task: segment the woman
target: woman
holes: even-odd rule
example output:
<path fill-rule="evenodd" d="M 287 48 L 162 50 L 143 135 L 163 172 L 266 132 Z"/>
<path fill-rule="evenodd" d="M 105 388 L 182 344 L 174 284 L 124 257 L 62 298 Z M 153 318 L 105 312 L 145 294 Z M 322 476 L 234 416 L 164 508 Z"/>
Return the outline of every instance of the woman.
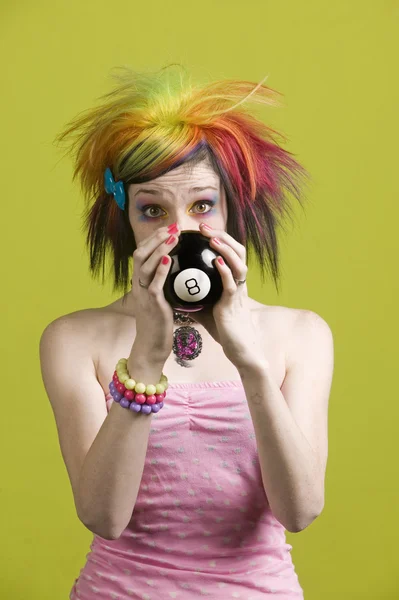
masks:
<path fill-rule="evenodd" d="M 202 596 L 260 600 L 272 594 L 278 600 L 304 597 L 293 563 L 284 531 L 300 532 L 320 514 L 324 505 L 324 481 L 327 457 L 327 413 L 333 366 L 333 342 L 329 325 L 313 311 L 261 304 L 247 295 L 247 254 L 252 243 L 264 277 L 265 266 L 278 286 L 277 227 L 289 213 L 288 194 L 301 201 L 300 184 L 307 172 L 277 142 L 278 134 L 238 107 L 246 100 L 276 105 L 277 93 L 264 85 L 240 81 L 223 81 L 196 88 L 180 71 L 176 79 L 168 67 L 153 75 L 123 70 L 116 85 L 99 106 L 78 116 L 57 139 L 74 139 L 69 148 L 76 158 L 75 173 L 89 202 L 85 220 L 92 274 L 104 267 L 107 247 L 113 258 L 114 289 L 123 289 L 123 296 L 106 307 L 82 310 L 56 319 L 43 332 L 40 345 L 43 380 L 51 403 L 79 518 L 94 535 L 87 560 L 70 593 L 70 600 L 99 598 L 196 599 Z M 225 262 L 216 262 L 223 284 L 222 298 L 210 309 L 192 313 L 174 311 L 164 298 L 163 286 L 171 264 L 169 254 L 178 242 L 181 230 L 200 230 Z M 188 327 L 194 344 L 185 348 L 181 327 Z M 130 262 L 134 269 L 129 291 Z"/>

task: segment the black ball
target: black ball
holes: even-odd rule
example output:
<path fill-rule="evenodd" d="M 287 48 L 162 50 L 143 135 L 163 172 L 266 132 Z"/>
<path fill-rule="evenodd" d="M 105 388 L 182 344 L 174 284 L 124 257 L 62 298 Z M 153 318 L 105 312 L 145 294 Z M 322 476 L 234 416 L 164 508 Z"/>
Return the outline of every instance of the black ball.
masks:
<path fill-rule="evenodd" d="M 192 312 L 213 306 L 220 298 L 223 292 L 223 285 L 222 280 L 214 261 L 220 255 L 209 245 L 209 238 L 197 231 L 188 230 L 180 232 L 179 241 L 169 254 L 172 260 L 171 266 L 163 288 L 166 301 L 176 310 L 184 310 Z"/>

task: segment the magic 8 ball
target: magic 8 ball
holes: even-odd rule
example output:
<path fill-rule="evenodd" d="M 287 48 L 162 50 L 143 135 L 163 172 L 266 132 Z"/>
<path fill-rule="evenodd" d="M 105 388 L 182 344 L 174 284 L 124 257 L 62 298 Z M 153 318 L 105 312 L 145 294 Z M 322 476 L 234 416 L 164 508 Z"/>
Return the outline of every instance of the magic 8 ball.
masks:
<path fill-rule="evenodd" d="M 212 306 L 219 300 L 223 292 L 223 285 L 222 280 L 214 261 L 220 255 L 210 246 L 208 238 L 198 231 L 187 230 L 181 232 L 178 243 L 168 255 L 173 259 L 163 288 L 166 301 L 175 309 L 193 312 Z"/>

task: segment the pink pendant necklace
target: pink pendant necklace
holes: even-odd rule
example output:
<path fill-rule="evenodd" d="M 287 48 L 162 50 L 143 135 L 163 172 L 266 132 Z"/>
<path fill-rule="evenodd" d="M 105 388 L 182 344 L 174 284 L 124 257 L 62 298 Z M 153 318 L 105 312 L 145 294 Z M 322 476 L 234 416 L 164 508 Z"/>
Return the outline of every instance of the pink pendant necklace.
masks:
<path fill-rule="evenodd" d="M 201 353 L 202 347 L 202 338 L 199 332 L 194 328 L 189 325 L 195 322 L 190 318 L 188 314 L 177 311 L 174 308 L 174 323 L 183 326 L 176 329 L 173 335 L 173 352 L 175 356 L 175 360 L 180 366 L 187 367 L 191 367 L 189 361 L 193 360 Z"/>

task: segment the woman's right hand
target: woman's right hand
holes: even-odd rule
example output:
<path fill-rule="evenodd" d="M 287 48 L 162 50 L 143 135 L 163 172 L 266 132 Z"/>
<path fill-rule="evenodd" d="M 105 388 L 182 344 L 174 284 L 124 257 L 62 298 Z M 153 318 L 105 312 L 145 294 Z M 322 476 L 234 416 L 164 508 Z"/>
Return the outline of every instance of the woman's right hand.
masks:
<path fill-rule="evenodd" d="M 171 263 L 171 257 L 165 266 L 161 261 L 162 257 L 168 255 L 178 242 L 179 234 L 178 226 L 176 224 L 175 233 L 169 233 L 170 226 L 161 228 L 143 241 L 139 243 L 133 254 L 133 263 L 132 292 L 134 299 L 134 310 L 136 321 L 136 336 L 134 344 L 143 353 L 160 362 L 165 362 L 172 350 L 173 344 L 173 309 L 165 299 L 163 288 Z M 170 245 L 166 243 L 172 234 L 175 238 Z M 139 285 L 139 279 L 144 284 L 149 288 L 145 288 Z"/>

